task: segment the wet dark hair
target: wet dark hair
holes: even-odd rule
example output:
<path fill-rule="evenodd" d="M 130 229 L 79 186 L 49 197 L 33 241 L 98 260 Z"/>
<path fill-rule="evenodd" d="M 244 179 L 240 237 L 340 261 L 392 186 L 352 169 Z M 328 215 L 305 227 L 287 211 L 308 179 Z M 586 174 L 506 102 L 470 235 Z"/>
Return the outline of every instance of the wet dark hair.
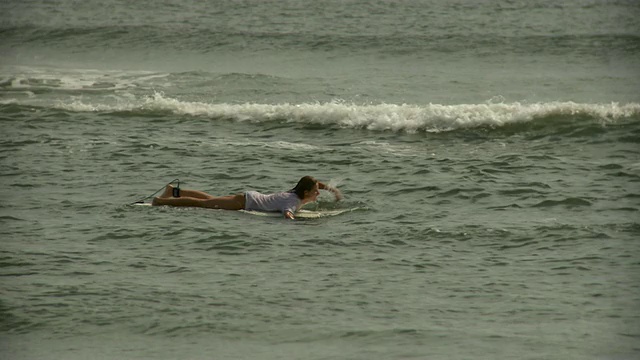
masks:
<path fill-rule="evenodd" d="M 295 187 L 291 190 L 289 191 L 295 193 L 300 199 L 304 199 L 305 194 L 305 191 L 309 191 L 313 188 L 316 183 L 317 185 L 317 180 L 314 178 L 310 176 L 303 176 L 299 181 Z"/>

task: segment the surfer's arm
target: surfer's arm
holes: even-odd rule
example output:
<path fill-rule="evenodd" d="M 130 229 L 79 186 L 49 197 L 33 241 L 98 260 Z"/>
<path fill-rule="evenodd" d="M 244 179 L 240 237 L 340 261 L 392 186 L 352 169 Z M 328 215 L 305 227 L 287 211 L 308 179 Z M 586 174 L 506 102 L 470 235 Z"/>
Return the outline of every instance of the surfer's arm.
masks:
<path fill-rule="evenodd" d="M 325 184 L 321 182 L 318 182 L 318 187 L 320 190 L 324 190 L 329 191 L 333 193 L 336 199 L 336 201 L 339 201 L 343 199 L 343 195 L 341 194 L 340 190 L 336 188 Z"/>
<path fill-rule="evenodd" d="M 294 220 L 295 218 L 295 217 L 291 211 L 285 211 L 284 215 L 286 219 Z"/>

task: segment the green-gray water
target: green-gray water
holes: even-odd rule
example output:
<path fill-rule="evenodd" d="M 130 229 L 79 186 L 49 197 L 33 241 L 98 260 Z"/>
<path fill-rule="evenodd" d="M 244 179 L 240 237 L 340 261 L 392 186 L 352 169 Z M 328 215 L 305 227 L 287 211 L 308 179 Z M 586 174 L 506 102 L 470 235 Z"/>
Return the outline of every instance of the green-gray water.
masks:
<path fill-rule="evenodd" d="M 640 355 L 639 284 L 640 129 L 638 4 L 630 1 L 476 3 L 440 1 L 375 2 L 355 1 L 285 2 L 110 2 L 3 2 L 0 6 L 0 114 L 3 199 L 0 203 L 0 345 L 3 359 L 507 359 L 634 359 Z M 181 186 L 223 195 L 249 190 L 268 192 L 288 190 L 305 174 L 339 185 L 346 199 L 335 204 L 327 194 L 310 209 L 357 209 L 336 217 L 296 221 L 215 210 L 138 207 L 128 205 L 180 177 Z"/>

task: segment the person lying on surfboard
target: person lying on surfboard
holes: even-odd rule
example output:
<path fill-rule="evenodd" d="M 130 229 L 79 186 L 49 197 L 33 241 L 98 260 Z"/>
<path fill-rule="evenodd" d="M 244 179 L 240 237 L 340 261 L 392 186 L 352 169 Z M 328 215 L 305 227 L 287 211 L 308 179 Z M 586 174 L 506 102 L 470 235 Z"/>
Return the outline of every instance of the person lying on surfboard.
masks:
<path fill-rule="evenodd" d="M 256 191 L 250 191 L 240 194 L 224 196 L 213 196 L 201 191 L 175 188 L 170 184 L 166 187 L 164 192 L 161 196 L 153 198 L 152 205 L 157 206 L 164 205 L 186 207 L 198 207 L 231 210 L 241 210 L 273 212 L 281 212 L 287 219 L 295 219 L 294 213 L 305 204 L 316 201 L 320 190 L 326 190 L 333 193 L 337 202 L 343 198 L 339 189 L 327 185 L 310 176 L 303 176 L 291 191 L 268 194 L 262 194 Z"/>

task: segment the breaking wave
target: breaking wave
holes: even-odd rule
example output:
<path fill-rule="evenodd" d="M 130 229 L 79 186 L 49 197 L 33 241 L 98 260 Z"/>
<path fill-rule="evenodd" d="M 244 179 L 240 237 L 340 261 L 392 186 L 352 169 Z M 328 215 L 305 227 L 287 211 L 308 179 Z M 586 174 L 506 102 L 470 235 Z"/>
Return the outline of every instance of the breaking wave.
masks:
<path fill-rule="evenodd" d="M 89 104 L 78 101 L 58 104 L 56 108 L 68 111 L 83 112 L 133 113 L 142 115 L 146 113 L 180 115 L 232 121 L 261 123 L 268 122 L 276 122 L 317 125 L 383 131 L 422 132 L 435 132 L 482 127 L 496 128 L 535 121 L 561 123 L 580 121 L 605 125 L 624 119 L 637 118 L 640 114 L 640 104 L 635 103 L 623 104 L 614 103 L 606 104 L 589 104 L 569 102 L 556 102 L 525 104 L 517 103 L 498 103 L 443 105 L 439 104 L 417 105 L 397 104 L 359 105 L 340 102 L 306 104 L 240 104 L 193 102 L 183 101 L 157 93 L 136 102 L 129 101 L 119 104 Z"/>

